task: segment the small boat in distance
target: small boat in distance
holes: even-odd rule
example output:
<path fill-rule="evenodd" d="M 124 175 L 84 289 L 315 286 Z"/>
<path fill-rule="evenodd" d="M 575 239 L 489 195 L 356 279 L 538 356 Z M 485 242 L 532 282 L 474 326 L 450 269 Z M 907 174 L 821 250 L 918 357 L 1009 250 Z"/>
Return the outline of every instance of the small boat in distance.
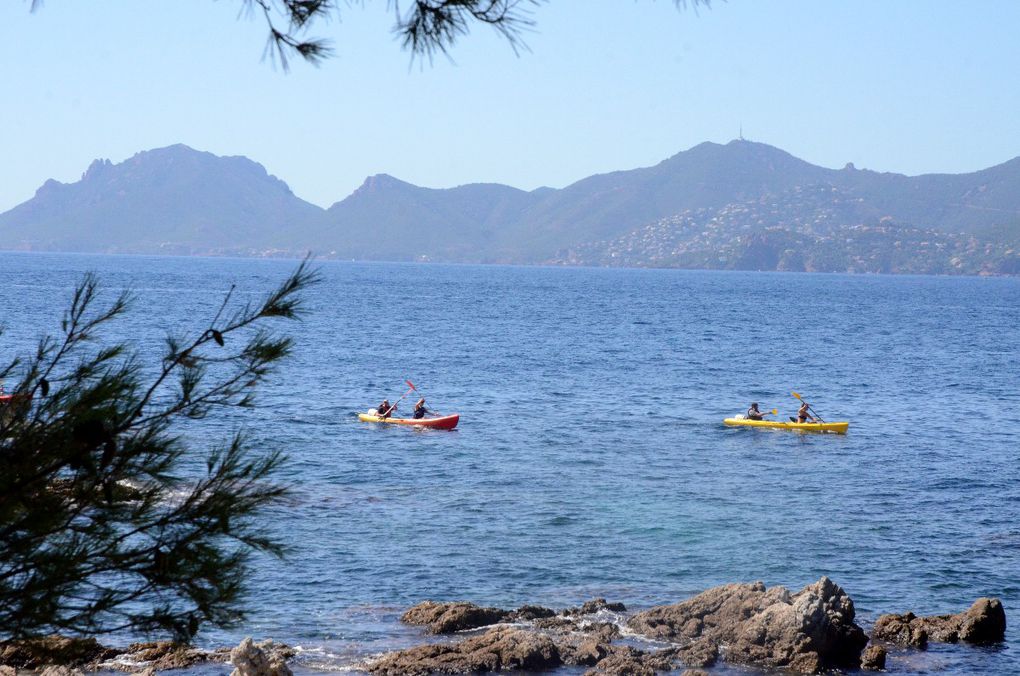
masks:
<path fill-rule="evenodd" d="M 807 432 L 846 434 L 849 426 L 849 421 L 829 422 L 808 422 L 804 423 L 749 419 L 743 416 L 723 419 L 723 423 L 728 426 L 739 426 L 760 427 L 791 430 L 796 431 Z"/>
<path fill-rule="evenodd" d="M 455 428 L 459 421 L 459 414 L 452 414 L 429 418 L 398 418 L 392 417 L 384 418 L 377 415 L 377 411 L 374 409 L 366 413 L 360 413 L 358 416 L 359 420 L 363 422 L 384 423 L 422 427 L 438 429 L 451 430 Z"/>
<path fill-rule="evenodd" d="M 426 407 L 424 395 L 420 398 L 414 408 L 415 416 L 422 417 L 402 418 L 396 418 L 391 415 L 381 416 L 380 412 L 391 414 L 400 402 L 413 392 L 420 394 L 418 388 L 407 378 L 405 382 L 409 387 L 408 391 L 390 406 L 388 399 L 383 401 L 378 408 L 371 408 L 365 413 L 358 413 L 359 420 L 363 422 L 384 423 L 449 430 L 455 429 L 459 421 L 459 414 L 453 414 L 443 415 Z M 430 413 L 434 417 L 423 417 Z"/>

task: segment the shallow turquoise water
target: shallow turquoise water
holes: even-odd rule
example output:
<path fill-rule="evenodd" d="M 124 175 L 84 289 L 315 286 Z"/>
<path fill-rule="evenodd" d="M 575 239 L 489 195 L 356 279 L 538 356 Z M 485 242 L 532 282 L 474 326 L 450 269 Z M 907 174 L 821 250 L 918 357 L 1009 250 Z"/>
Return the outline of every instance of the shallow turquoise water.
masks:
<path fill-rule="evenodd" d="M 850 593 L 865 624 L 882 612 L 955 613 L 982 595 L 1001 597 L 1014 627 L 1020 602 L 1020 279 L 1001 279 L 322 263 L 325 281 L 308 295 L 311 315 L 294 329 L 298 354 L 264 391 L 258 415 L 222 417 L 188 431 L 199 444 L 245 424 L 259 445 L 286 448 L 296 496 L 271 515 L 272 526 L 293 548 L 288 561 L 260 561 L 247 626 L 202 634 L 210 646 L 253 634 L 304 646 L 302 669 L 342 668 L 374 652 L 419 639 L 395 620 L 403 608 L 426 598 L 465 600 L 508 607 L 526 603 L 571 606 L 598 594 L 635 608 L 682 599 L 718 583 L 758 579 L 797 588 L 827 574 Z M 296 265 L 283 261 L 1 254 L 8 281 L 0 291 L 1 354 L 28 346 L 43 329 L 55 329 L 74 281 L 84 270 L 98 270 L 108 289 L 134 288 L 139 299 L 124 329 L 143 349 L 156 348 L 165 328 L 202 330 L 232 282 L 242 290 L 267 290 Z M 1020 634 L 1011 626 L 1006 645 L 983 649 L 938 646 L 924 655 L 896 655 L 890 670 L 952 673 L 1020 673 Z M 358 423 L 354 413 L 401 394 L 405 377 L 419 385 L 436 409 L 463 414 L 455 432 L 424 432 Z M 751 399 L 789 416 L 797 407 L 790 390 L 801 392 L 826 419 L 850 419 L 846 437 L 724 428 L 720 419 L 745 410 Z"/>

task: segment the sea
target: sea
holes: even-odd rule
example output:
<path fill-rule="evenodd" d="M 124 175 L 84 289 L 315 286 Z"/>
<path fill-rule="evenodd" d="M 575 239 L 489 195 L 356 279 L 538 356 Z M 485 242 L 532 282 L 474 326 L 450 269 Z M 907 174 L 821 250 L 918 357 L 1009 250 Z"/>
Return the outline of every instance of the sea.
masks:
<path fill-rule="evenodd" d="M 462 600 L 508 608 L 531 603 L 562 609 L 601 596 L 634 610 L 680 601 L 718 584 L 755 580 L 796 590 L 827 575 L 850 594 L 865 630 L 884 612 L 935 614 L 963 611 L 979 596 L 999 597 L 1006 608 L 1008 631 L 1004 644 L 982 647 L 934 644 L 925 652 L 893 650 L 889 673 L 1020 674 L 1020 279 L 368 263 L 313 261 L 323 280 L 304 294 L 306 316 L 299 322 L 274 321 L 271 328 L 294 337 L 294 354 L 258 391 L 256 412 L 223 412 L 181 429 L 198 459 L 242 428 L 255 452 L 283 449 L 289 459 L 279 479 L 293 486 L 292 497 L 264 514 L 266 528 L 289 548 L 285 560 L 260 555 L 254 562 L 246 621 L 235 627 L 203 629 L 196 642 L 207 647 L 233 645 L 246 635 L 297 645 L 296 673 L 357 672 L 372 655 L 434 639 L 398 621 L 403 610 L 423 600 Z M 166 332 L 195 335 L 203 331 L 234 284 L 233 302 L 259 299 L 297 267 L 298 261 L 2 253 L 0 358 L 31 352 L 41 335 L 57 333 L 74 285 L 90 270 L 99 276 L 104 302 L 126 288 L 135 296 L 129 312 L 112 326 L 105 339 L 126 341 L 155 364 Z M 785 420 L 799 406 L 791 392 L 800 393 L 823 419 L 851 421 L 846 436 L 725 427 L 722 419 L 745 411 L 753 400 Z M 455 431 L 434 431 L 361 423 L 356 416 L 386 398 L 411 411 L 406 380 L 413 382 L 434 410 L 462 415 Z M 758 673 L 719 664 L 711 674 Z M 216 664 L 191 671 L 225 674 L 230 668 Z"/>

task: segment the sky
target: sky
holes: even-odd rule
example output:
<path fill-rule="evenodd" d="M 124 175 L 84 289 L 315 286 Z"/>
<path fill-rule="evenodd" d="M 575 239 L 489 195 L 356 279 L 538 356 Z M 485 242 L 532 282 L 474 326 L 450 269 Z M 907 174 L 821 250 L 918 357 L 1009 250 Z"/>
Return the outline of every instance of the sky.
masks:
<path fill-rule="evenodd" d="M 75 182 L 96 157 L 120 162 L 140 151 L 181 143 L 220 155 L 246 155 L 289 184 L 297 196 L 324 207 L 342 199 L 371 175 L 385 173 L 420 186 L 442 188 L 477 182 L 498 182 L 524 189 L 562 187 L 592 174 L 651 165 L 704 141 L 725 143 L 739 136 L 773 145 L 815 164 L 838 169 L 851 161 L 859 168 L 906 173 L 961 173 L 986 168 L 1020 155 L 1020 3 L 1013 0 L 825 0 L 715 0 L 709 8 L 679 10 L 670 0 L 553 0 L 533 8 L 534 29 L 524 36 L 530 50 L 517 54 L 490 29 L 480 25 L 432 63 L 412 60 L 393 35 L 393 4 L 377 0 L 344 6 L 340 19 L 314 26 L 312 35 L 332 39 L 336 54 L 319 68 L 295 60 L 288 72 L 262 58 L 267 28 L 258 16 L 244 16 L 242 0 L 45 0 L 33 13 L 30 0 L 3 0 L 0 11 L 0 213 L 30 198 L 46 179 Z"/>

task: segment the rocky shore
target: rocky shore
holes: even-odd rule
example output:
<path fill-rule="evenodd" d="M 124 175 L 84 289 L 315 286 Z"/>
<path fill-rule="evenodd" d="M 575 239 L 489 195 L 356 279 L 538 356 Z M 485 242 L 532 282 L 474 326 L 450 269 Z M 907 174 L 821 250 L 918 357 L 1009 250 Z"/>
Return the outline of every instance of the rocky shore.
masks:
<path fill-rule="evenodd" d="M 998 599 L 979 598 L 970 609 L 955 615 L 917 617 L 912 614 L 880 616 L 870 639 L 856 622 L 853 601 L 839 586 L 825 577 L 793 594 L 781 585 L 768 588 L 761 582 L 718 586 L 680 603 L 656 607 L 628 616 L 623 605 L 596 599 L 580 607 L 558 611 L 530 605 L 514 610 L 483 608 L 465 602 L 444 603 L 426 601 L 408 610 L 401 618 L 405 623 L 422 626 L 429 635 L 474 631 L 462 640 L 429 643 L 385 654 L 363 665 L 366 671 L 381 676 L 479 673 L 504 670 L 540 671 L 565 666 L 587 666 L 586 676 L 634 674 L 638 676 L 678 670 L 692 676 L 721 662 L 802 673 L 817 673 L 833 669 L 884 670 L 889 645 L 923 648 L 929 641 L 992 643 L 1005 639 L 1005 613 Z"/>
<path fill-rule="evenodd" d="M 210 651 L 197 649 L 169 641 L 135 643 L 121 649 L 105 647 L 93 638 L 82 639 L 54 636 L 40 638 L 0 642 L 0 676 L 15 676 L 22 673 L 37 673 L 41 676 L 74 676 L 100 670 L 114 670 L 132 673 L 153 674 L 164 671 L 187 668 L 209 663 L 230 663 L 235 667 L 230 676 L 293 676 L 287 662 L 296 652 L 288 646 L 268 640 L 258 643 L 247 638 L 234 648 L 226 648 Z"/>
<path fill-rule="evenodd" d="M 494 672 L 504 670 L 543 671 L 565 666 L 587 667 L 586 676 L 646 675 L 681 671 L 688 676 L 703 674 L 719 662 L 800 673 L 817 673 L 829 670 L 883 670 L 890 646 L 902 650 L 924 649 L 929 642 L 995 643 L 1005 640 L 1006 614 L 999 599 L 982 598 L 959 614 L 919 617 L 912 613 L 881 615 L 869 637 L 856 622 L 854 604 L 845 591 L 826 576 L 794 593 L 781 586 L 767 588 L 762 582 L 730 584 L 712 588 L 688 600 L 629 614 L 624 605 L 595 599 L 577 607 L 558 610 L 528 605 L 512 610 L 478 606 L 470 603 L 425 601 L 405 611 L 400 620 L 436 637 L 431 642 L 371 658 L 357 667 L 378 676 L 414 676 Z M 124 649 L 107 648 L 93 639 L 47 638 L 0 642 L 0 676 L 31 672 L 49 676 L 69 676 L 102 669 L 150 674 L 208 663 L 231 663 L 231 676 L 292 676 L 287 663 L 296 651 L 270 640 L 258 644 L 247 638 L 235 648 L 204 651 L 168 642 L 136 643 Z"/>

